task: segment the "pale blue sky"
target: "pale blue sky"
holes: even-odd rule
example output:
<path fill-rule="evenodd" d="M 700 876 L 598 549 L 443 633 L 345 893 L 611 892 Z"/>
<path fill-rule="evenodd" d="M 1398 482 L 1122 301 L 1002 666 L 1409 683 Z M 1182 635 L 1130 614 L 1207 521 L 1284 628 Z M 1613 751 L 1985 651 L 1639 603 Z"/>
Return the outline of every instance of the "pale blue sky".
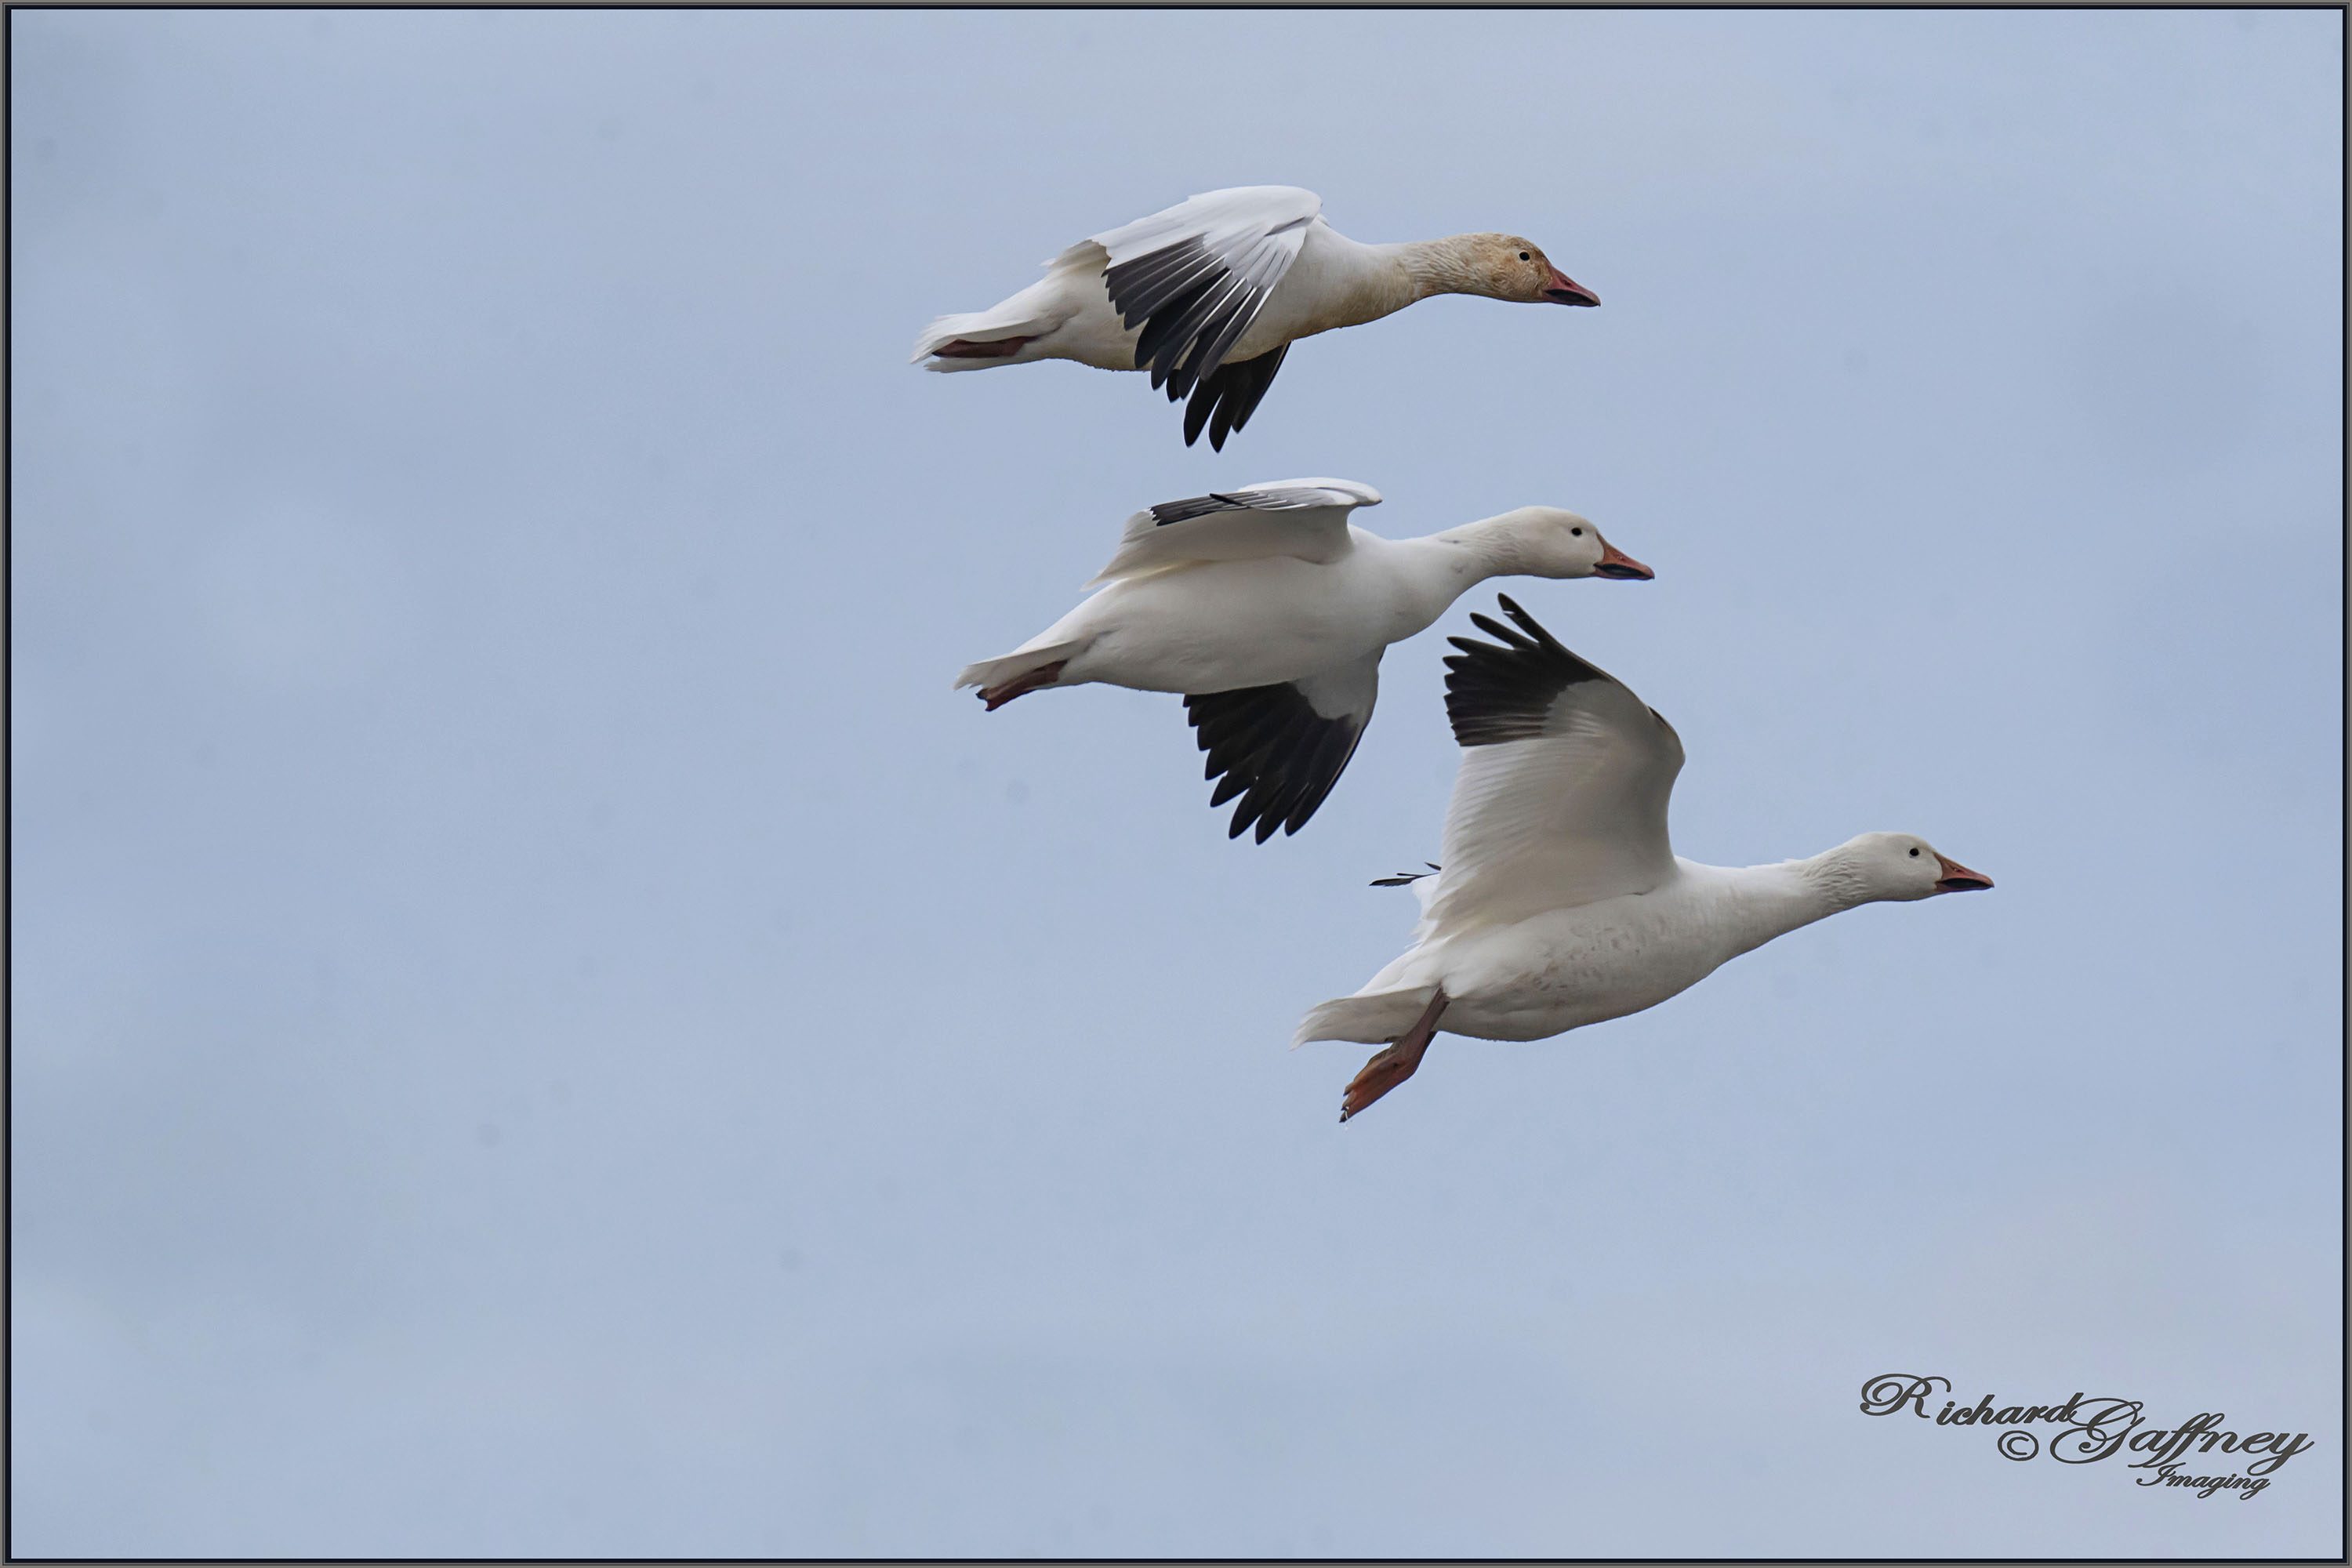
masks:
<path fill-rule="evenodd" d="M 2337 13 L 179 14 L 13 16 L 13 1543 L 19 1553 L 2316 1553 L 2340 1550 L 2341 19 Z M 949 679 L 1058 615 L 1140 504 L 1297 472 L 1370 480 L 1395 535 L 1538 501 L 1586 510 L 1657 583 L 1526 584 L 1528 607 L 1671 717 L 1686 742 L 1676 847 L 1730 864 L 1805 855 L 1873 827 L 1916 832 L 1999 879 L 1994 894 L 1859 911 L 1777 942 L 1653 1013 L 1523 1048 L 1442 1039 L 1416 1080 L 1344 1129 L 1335 1109 L 1360 1047 L 1283 1048 L 1305 1007 L 1357 985 L 1405 939 L 1412 900 L 1365 882 L 1433 855 L 1451 773 L 1436 631 L 1393 652 L 1368 742 L 1309 830 L 1265 848 L 1227 843 L 1175 700 L 1087 689 L 986 714 Z M 1448 299 L 1298 349 L 1250 428 L 1213 456 L 1140 381 L 1060 365 L 940 378 L 903 363 L 928 317 L 993 303 L 1064 244 L 1202 189 L 1298 183 L 1359 239 L 1523 231 L 1606 303 L 1576 312 Z M 2009 1463 L 1984 1435 L 1861 1415 L 1862 1383 L 1897 1370 L 2027 1402 L 2102 1392 L 2320 1439 L 2252 1501 L 2140 1489 L 2116 1467 Z"/>

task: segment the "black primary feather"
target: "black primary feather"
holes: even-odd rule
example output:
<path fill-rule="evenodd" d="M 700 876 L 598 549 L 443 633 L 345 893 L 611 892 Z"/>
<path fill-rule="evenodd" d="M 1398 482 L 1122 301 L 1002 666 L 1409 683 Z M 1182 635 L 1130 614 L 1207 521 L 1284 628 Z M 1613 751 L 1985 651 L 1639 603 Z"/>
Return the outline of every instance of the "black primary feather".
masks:
<path fill-rule="evenodd" d="M 1213 492 L 1208 495 L 1157 504 L 1149 509 L 1158 526 L 1164 526 L 1222 511 L 1246 509 L 1250 504 L 1247 500 L 1223 492 Z"/>
<path fill-rule="evenodd" d="M 1213 808 L 1240 795 L 1229 829 L 1231 838 L 1255 826 L 1256 842 L 1263 844 L 1277 830 L 1294 834 L 1313 816 L 1346 769 L 1365 728 L 1360 716 L 1327 717 L 1318 712 L 1296 685 L 1285 683 L 1184 698 L 1200 748 L 1208 754 L 1205 777 L 1218 782 L 1211 802 Z"/>
<path fill-rule="evenodd" d="M 1517 626 L 1507 627 L 1483 615 L 1473 614 L 1473 626 L 1501 642 L 1501 647 L 1457 637 L 1447 639 L 1459 652 L 1446 658 L 1446 710 L 1457 743 L 1465 748 L 1540 737 L 1559 694 L 1574 684 L 1610 677 L 1569 650 L 1507 596 L 1499 596 L 1500 606 Z"/>
<path fill-rule="evenodd" d="M 1166 386 L 1171 401 L 1181 401 L 1221 370 L 1224 354 L 1237 342 L 1268 300 L 1276 278 L 1255 281 L 1197 238 L 1188 238 L 1134 259 L 1107 267 L 1103 276 L 1108 295 L 1124 327 L 1139 331 L 1135 352 L 1136 369 L 1149 371 L 1154 389 Z M 1245 409 L 1232 422 L 1237 429 Z"/>
<path fill-rule="evenodd" d="M 1199 383 L 1188 405 L 1184 422 L 1186 445 L 1193 445 L 1204 426 L 1209 430 L 1213 449 L 1221 451 L 1227 434 L 1242 429 L 1272 384 L 1290 346 L 1286 344 L 1251 359 L 1226 364 Z"/>

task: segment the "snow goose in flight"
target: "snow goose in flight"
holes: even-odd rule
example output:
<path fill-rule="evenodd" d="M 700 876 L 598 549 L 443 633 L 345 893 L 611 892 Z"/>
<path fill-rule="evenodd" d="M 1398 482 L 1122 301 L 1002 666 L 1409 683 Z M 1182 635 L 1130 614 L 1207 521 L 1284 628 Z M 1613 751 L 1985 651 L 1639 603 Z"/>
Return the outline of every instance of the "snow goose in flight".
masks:
<path fill-rule="evenodd" d="M 1371 1058 L 1344 1093 L 1343 1121 L 1412 1075 L 1436 1032 L 1508 1041 L 1531 1041 L 1651 1007 L 1695 984 L 1727 961 L 1817 920 L 1865 903 L 1991 888 L 1991 881 L 1906 834 L 1870 833 L 1810 858 L 1738 869 L 1703 865 L 1674 856 L 1667 835 L 1668 797 L 1685 755 L 1674 729 L 1623 685 L 1570 652 L 1507 596 L 1500 603 L 1517 629 L 1475 615 L 1474 623 L 1501 646 L 1455 637 L 1447 664 L 1447 711 L 1462 756 L 1444 834 L 1442 870 L 1407 877 L 1423 903 L 1412 946 L 1354 994 L 1313 1008 L 1296 1038 L 1392 1043 Z"/>
<path fill-rule="evenodd" d="M 940 316 L 919 337 L 912 358 L 941 372 L 1061 358 L 1110 370 L 1146 370 L 1173 402 L 1190 398 L 1183 424 L 1189 447 L 1206 427 L 1214 449 L 1246 423 L 1297 339 L 1370 322 L 1437 293 L 1470 294 L 1518 302 L 1598 306 L 1598 297 L 1561 273 L 1532 241 L 1499 233 L 1476 233 L 1413 243 L 1369 245 L 1345 238 L 1322 219 L 1319 196 L 1295 187 L 1258 186 L 1217 190 L 1080 242 L 1046 263 L 1047 277 L 985 311 Z"/>
<path fill-rule="evenodd" d="M 1349 512 L 1381 500 L 1370 486 L 1345 479 L 1304 478 L 1160 504 L 1129 518 L 1118 551 L 1094 581 L 1107 585 L 1013 653 L 966 667 L 955 685 L 975 686 L 990 711 L 1034 689 L 1094 682 L 1182 694 L 1215 788 L 1213 807 L 1239 795 L 1229 837 L 1253 826 L 1261 844 L 1278 828 L 1295 834 L 1313 815 L 1344 770 L 1374 708 L 1380 659 L 1388 646 L 1427 628 L 1469 587 L 1494 575 L 1650 579 L 1651 569 L 1614 550 L 1587 519 L 1559 509 L 1528 506 L 1419 539 L 1389 540 L 1350 524 Z"/>

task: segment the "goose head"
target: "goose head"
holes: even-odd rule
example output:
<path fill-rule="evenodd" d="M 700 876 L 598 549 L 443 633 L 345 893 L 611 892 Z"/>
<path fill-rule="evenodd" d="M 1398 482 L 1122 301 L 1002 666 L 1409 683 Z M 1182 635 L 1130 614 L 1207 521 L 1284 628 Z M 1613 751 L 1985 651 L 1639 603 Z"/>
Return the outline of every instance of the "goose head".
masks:
<path fill-rule="evenodd" d="M 1489 526 L 1513 542 L 1519 574 L 1561 580 L 1596 576 L 1624 580 L 1650 580 L 1655 575 L 1651 568 L 1615 549 L 1586 517 L 1558 508 L 1533 506 L 1517 509 L 1493 520 Z"/>
<path fill-rule="evenodd" d="M 1457 290 L 1508 301 L 1594 307 L 1601 303 L 1595 293 L 1572 280 L 1550 262 L 1540 247 L 1521 237 L 1495 233 L 1465 236 L 1457 242 L 1464 276 Z"/>
<path fill-rule="evenodd" d="M 1915 836 L 1882 832 L 1862 835 L 1841 847 L 1842 870 L 1858 879 L 1865 901 L 1914 901 L 1944 893 L 1990 889 L 1992 879 L 1946 857 Z"/>

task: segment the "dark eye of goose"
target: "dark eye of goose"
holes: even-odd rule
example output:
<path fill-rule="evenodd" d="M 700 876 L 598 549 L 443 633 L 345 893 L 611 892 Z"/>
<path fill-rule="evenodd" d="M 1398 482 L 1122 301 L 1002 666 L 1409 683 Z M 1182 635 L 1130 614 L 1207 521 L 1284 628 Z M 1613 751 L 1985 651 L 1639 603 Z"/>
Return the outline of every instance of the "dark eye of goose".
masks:
<path fill-rule="evenodd" d="M 1571 534 L 1575 537 L 1582 537 L 1584 531 L 1580 527 L 1571 528 Z"/>
<path fill-rule="evenodd" d="M 1531 256 L 1528 251 L 1523 250 L 1518 253 L 1518 259 L 1525 261 L 1531 260 Z"/>
<path fill-rule="evenodd" d="M 1920 851 L 1916 846 L 1908 851 L 1910 858 L 1918 858 Z"/>

